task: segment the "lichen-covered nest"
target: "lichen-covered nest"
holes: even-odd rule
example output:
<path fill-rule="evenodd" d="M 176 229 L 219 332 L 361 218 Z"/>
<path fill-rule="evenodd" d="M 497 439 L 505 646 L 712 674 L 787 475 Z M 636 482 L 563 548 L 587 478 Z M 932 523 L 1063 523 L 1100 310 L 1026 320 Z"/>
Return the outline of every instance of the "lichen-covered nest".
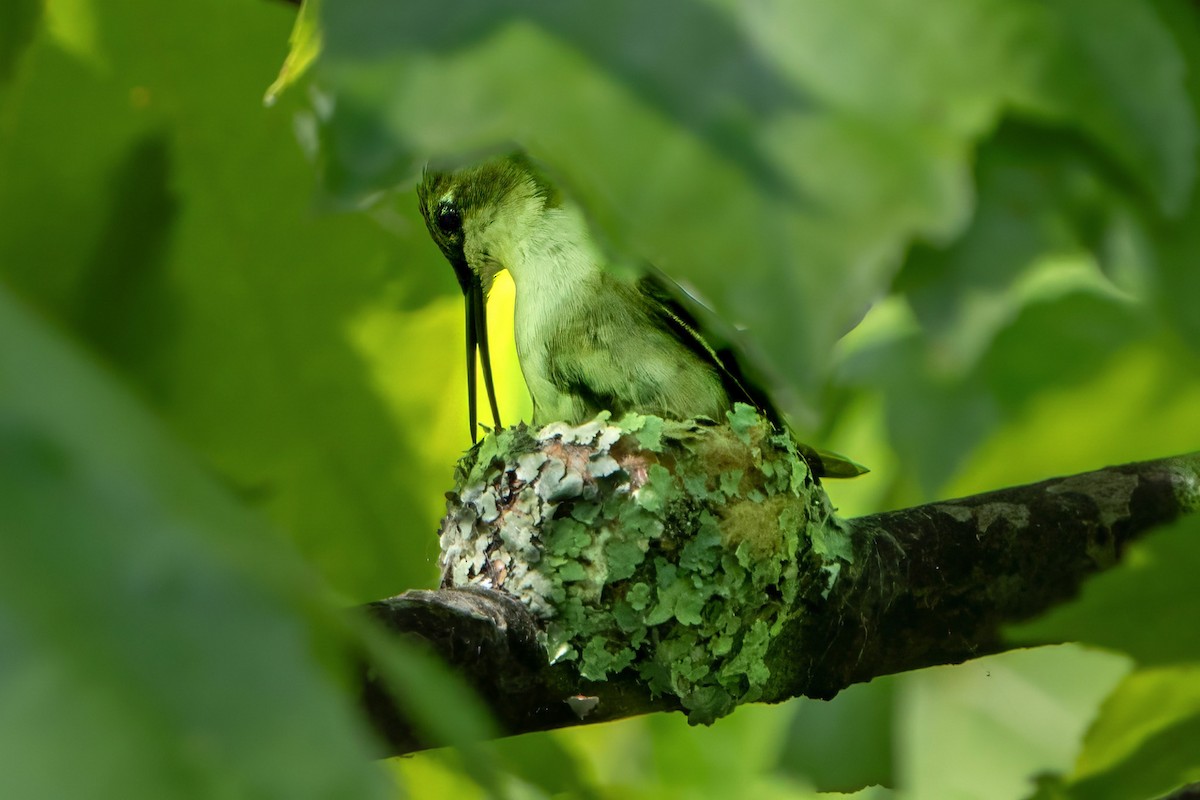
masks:
<path fill-rule="evenodd" d="M 825 594 L 850 556 L 848 537 L 792 440 L 747 406 L 739 405 L 724 425 L 702 420 L 679 422 L 634 414 L 612 423 L 605 414 L 577 427 L 556 423 L 535 432 L 522 425 L 488 434 L 460 463 L 441 529 L 443 587 L 482 586 L 506 592 L 523 601 L 543 623 L 545 647 L 552 661 L 575 660 L 583 677 L 597 680 L 624 669 L 635 669 L 654 692 L 678 695 L 693 722 L 708 722 L 757 697 L 770 676 L 763 657 L 788 620 L 804 611 L 804 599 Z"/>

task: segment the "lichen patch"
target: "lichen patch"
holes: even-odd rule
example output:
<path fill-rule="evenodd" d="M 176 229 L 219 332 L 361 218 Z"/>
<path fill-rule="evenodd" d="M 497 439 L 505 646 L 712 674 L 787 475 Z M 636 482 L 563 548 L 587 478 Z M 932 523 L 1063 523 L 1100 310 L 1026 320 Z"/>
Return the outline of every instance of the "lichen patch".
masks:
<path fill-rule="evenodd" d="M 1108 470 L 1065 478 L 1049 489 L 1050 493 L 1077 493 L 1088 497 L 1096 504 L 1101 524 L 1110 529 L 1116 522 L 1129 518 L 1131 497 L 1138 484 L 1138 476 Z"/>

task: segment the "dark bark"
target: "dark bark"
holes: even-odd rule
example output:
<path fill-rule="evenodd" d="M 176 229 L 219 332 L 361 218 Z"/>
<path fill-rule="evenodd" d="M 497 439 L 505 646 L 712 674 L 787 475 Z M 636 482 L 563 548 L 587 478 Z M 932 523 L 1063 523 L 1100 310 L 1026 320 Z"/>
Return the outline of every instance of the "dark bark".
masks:
<path fill-rule="evenodd" d="M 764 701 L 776 702 L 797 696 L 829 698 L 848 685 L 884 675 L 937 664 L 951 664 L 1005 649 L 1001 626 L 1030 618 L 1076 595 L 1084 578 L 1116 563 L 1129 541 L 1200 506 L 1200 453 L 1133 464 L 850 520 L 856 543 L 856 568 L 837 582 L 828 599 L 818 607 L 809 605 L 774 646 L 767 661 L 773 675 Z M 502 729 L 511 735 L 680 708 L 674 697 L 651 697 L 636 679 L 621 676 L 602 683 L 582 680 L 569 663 L 551 666 L 537 641 L 536 622 L 522 604 L 505 595 L 484 590 L 415 591 L 368 605 L 369 613 L 393 632 L 421 640 L 478 690 Z M 363 691 L 365 710 L 395 755 L 424 747 L 377 680 L 366 676 Z"/>
<path fill-rule="evenodd" d="M 521 602 L 499 592 L 479 589 L 446 589 L 435 591 L 414 591 L 366 605 L 367 611 L 390 631 L 423 641 L 457 673 L 475 687 L 501 729 L 514 734 L 566 727 L 580 723 L 608 721 L 654 711 L 675 710 L 680 706 L 674 697 L 651 698 L 637 680 L 622 676 L 605 682 L 594 682 L 581 679 L 570 664 L 550 665 L 545 652 L 536 640 L 536 621 Z M 395 755 L 427 747 L 393 704 L 382 679 L 367 677 L 363 684 L 363 702 L 370 719 Z M 591 697 L 603 698 L 590 711 L 574 710 Z"/>
<path fill-rule="evenodd" d="M 1196 508 L 1196 493 L 1200 480 L 1200 454 L 1132 464 L 851 520 L 856 531 L 873 542 L 864 572 L 856 581 L 843 583 L 825 615 L 801 634 L 804 640 L 825 644 L 826 656 L 806 662 L 807 670 L 784 687 L 812 697 L 831 697 L 846 686 L 878 676 L 939 664 L 951 664 L 1005 649 L 1001 626 L 1029 619 L 1075 596 L 1085 577 L 1116 564 L 1129 541 Z"/>

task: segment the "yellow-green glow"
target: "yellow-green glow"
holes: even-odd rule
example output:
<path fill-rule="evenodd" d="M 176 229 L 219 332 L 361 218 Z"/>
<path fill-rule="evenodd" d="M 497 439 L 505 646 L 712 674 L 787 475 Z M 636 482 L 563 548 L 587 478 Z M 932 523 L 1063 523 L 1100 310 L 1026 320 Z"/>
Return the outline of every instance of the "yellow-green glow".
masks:
<path fill-rule="evenodd" d="M 1151 344 L 1127 347 L 1095 379 L 1076 387 L 1045 392 L 1033 402 L 1025 415 L 984 444 L 940 495 L 959 496 L 993 488 L 1083 471 L 1102 465 L 1149 459 L 1192 450 L 1200 440 L 1200 378 L 1181 372 L 1168 348 Z M 1147 409 L 1153 409 L 1154 425 L 1146 425 Z"/>
<path fill-rule="evenodd" d="M 463 349 L 462 300 L 447 294 L 414 311 L 398 311 L 389 301 L 364 307 L 347 325 L 347 339 L 366 364 L 376 392 L 394 422 L 396 435 L 404 438 L 420 457 L 422 469 L 444 472 L 449 483 L 452 466 L 470 444 L 461 354 Z M 531 404 L 518 365 L 512 331 L 514 291 L 512 282 L 505 272 L 497 279 L 489 308 L 489 330 L 498 401 L 503 421 L 508 425 L 531 417 Z M 428 497 L 427 519 L 434 520 L 442 514 L 444 501 L 438 494 Z M 484 397 L 478 419 L 490 420 Z M 420 436 L 412 436 L 413 430 L 422 431 Z"/>
<path fill-rule="evenodd" d="M 47 0 L 45 7 L 48 32 L 67 51 L 96 68 L 107 70 L 107 60 L 101 51 L 95 11 L 91 0 Z"/>

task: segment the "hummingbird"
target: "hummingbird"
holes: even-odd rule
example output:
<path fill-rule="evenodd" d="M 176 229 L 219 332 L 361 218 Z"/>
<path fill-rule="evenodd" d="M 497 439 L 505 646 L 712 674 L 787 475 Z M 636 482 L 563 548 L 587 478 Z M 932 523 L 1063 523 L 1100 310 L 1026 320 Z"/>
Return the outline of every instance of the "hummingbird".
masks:
<path fill-rule="evenodd" d="M 487 296 L 499 271 L 508 270 L 515 286 L 514 336 L 519 363 L 533 402 L 533 423 L 540 426 L 557 420 L 579 425 L 605 410 L 617 418 L 629 411 L 681 420 L 699 417 L 721 420 L 737 401 L 753 406 L 779 429 L 785 429 L 782 416 L 761 387 L 747 379 L 732 348 L 714 349 L 680 299 L 682 292 L 662 273 L 648 269 L 637 281 L 628 281 L 610 268 L 610 261 L 593 236 L 581 207 L 567 199 L 527 155 L 516 152 L 453 171 L 426 170 L 417 191 L 420 209 L 432 238 L 453 268 L 465 300 L 468 402 L 472 440 L 476 440 L 476 360 L 478 356 L 494 424 L 501 428 L 491 369 L 486 317 Z M 816 476 L 851 477 L 867 471 L 847 458 L 797 444 Z"/>

